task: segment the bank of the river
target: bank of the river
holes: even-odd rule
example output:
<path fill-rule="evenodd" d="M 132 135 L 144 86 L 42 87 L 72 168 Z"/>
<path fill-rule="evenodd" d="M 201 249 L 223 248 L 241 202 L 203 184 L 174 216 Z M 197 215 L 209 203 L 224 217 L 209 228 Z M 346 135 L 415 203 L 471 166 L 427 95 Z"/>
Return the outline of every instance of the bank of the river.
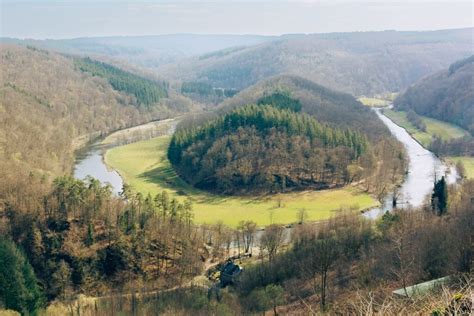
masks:
<path fill-rule="evenodd" d="M 458 178 L 455 168 L 445 164 L 431 152 L 424 147 L 404 128 L 398 125 L 392 120 L 382 113 L 382 109 L 375 109 L 376 113 L 393 134 L 405 147 L 409 161 L 408 173 L 406 178 L 398 191 L 398 207 L 418 207 L 422 205 L 426 198 L 432 190 L 435 177 L 439 179 L 441 176 L 445 176 L 448 183 L 452 184 L 456 182 Z M 373 218 L 378 216 L 385 211 L 392 209 L 392 203 L 393 195 L 389 194 L 384 201 L 383 206 L 366 212 L 366 216 Z"/>
<path fill-rule="evenodd" d="M 178 119 L 164 119 L 166 120 L 155 121 L 140 125 L 116 131 L 105 137 L 100 138 L 98 135 L 95 137 L 96 141 L 76 151 L 76 161 L 73 173 L 74 177 L 80 179 L 84 179 L 89 175 L 99 180 L 103 183 L 110 183 L 113 192 L 116 196 L 120 193 L 123 187 L 123 180 L 118 171 L 107 166 L 104 160 L 104 155 L 107 150 L 116 146 L 164 135 L 173 133 Z"/>

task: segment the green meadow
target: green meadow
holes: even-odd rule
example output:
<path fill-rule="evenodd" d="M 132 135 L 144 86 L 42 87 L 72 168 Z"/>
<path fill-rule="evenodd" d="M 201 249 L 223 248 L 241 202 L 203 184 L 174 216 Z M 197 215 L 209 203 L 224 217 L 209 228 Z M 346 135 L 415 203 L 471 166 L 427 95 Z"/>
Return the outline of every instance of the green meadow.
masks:
<path fill-rule="evenodd" d="M 170 136 L 163 136 L 148 140 L 113 148 L 107 151 L 105 155 L 105 160 L 108 165 L 118 171 L 126 182 L 136 190 L 145 194 L 151 193 L 152 195 L 165 190 L 179 199 L 189 198 L 193 203 L 194 219 L 197 224 L 211 224 L 221 221 L 225 224 L 234 227 L 242 220 L 254 220 L 260 227 L 275 223 L 287 224 L 296 222 L 298 210 L 305 209 L 308 221 L 315 221 L 328 219 L 337 213 L 349 209 L 353 211 L 362 210 L 378 205 L 378 202 L 369 195 L 353 187 L 319 191 L 307 191 L 250 197 L 243 197 L 216 195 L 193 188 L 178 177 L 171 166 L 166 154 Z"/>
<path fill-rule="evenodd" d="M 465 136 L 468 132 L 461 128 L 452 124 L 451 124 L 434 119 L 422 116 L 420 116 L 422 120 L 426 126 L 426 132 L 421 131 L 414 126 L 411 122 L 409 122 L 406 116 L 406 112 L 401 111 L 385 110 L 384 114 L 392 120 L 398 125 L 404 128 L 419 142 L 426 148 L 431 143 L 432 137 L 436 135 L 440 137 L 444 140 L 448 140 Z"/>
<path fill-rule="evenodd" d="M 457 157 L 451 156 L 447 157 L 448 161 L 449 161 L 455 164 L 459 161 L 461 161 L 465 169 L 465 176 L 469 179 L 474 179 L 474 157 L 463 156 L 461 157 L 455 156 Z"/>

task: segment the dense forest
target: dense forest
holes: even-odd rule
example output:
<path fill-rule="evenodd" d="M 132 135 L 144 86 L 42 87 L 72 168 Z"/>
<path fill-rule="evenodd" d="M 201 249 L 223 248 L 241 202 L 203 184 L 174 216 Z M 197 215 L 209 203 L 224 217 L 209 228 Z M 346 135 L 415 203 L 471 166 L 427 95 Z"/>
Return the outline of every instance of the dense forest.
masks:
<path fill-rule="evenodd" d="M 431 117 L 460 126 L 474 134 L 474 91 L 472 88 L 474 84 L 474 55 L 469 58 L 455 62 L 448 69 L 430 76 L 422 80 L 409 88 L 394 101 L 395 108 L 401 110 L 411 110 L 420 115 Z"/>
<path fill-rule="evenodd" d="M 348 130 L 336 129 L 321 124 L 308 115 L 293 112 L 300 109 L 299 102 L 281 94 L 281 92 L 261 99 L 258 105 L 249 105 L 238 108 L 220 118 L 194 129 L 179 130 L 173 137 L 169 146 L 168 157 L 180 175 L 189 182 L 198 187 L 227 193 L 246 192 L 261 190 L 269 192 L 313 186 L 323 188 L 350 182 L 349 166 L 366 151 L 369 142 L 362 134 Z M 268 102 L 277 106 L 262 104 Z"/>
<path fill-rule="evenodd" d="M 150 107 L 159 102 L 161 98 L 167 97 L 167 83 L 150 80 L 125 71 L 111 65 L 98 61 L 93 60 L 88 57 L 84 58 L 77 58 L 74 60 L 75 64 L 81 71 L 90 73 L 94 76 L 98 76 L 106 79 L 116 91 L 120 91 L 135 96 L 138 106 Z"/>

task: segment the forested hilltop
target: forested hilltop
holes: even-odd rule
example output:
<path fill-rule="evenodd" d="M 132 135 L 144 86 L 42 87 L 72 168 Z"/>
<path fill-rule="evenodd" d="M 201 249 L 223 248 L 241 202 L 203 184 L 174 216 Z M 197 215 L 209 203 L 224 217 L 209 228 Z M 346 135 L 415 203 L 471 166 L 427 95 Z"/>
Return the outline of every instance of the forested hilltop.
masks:
<path fill-rule="evenodd" d="M 31 172 L 49 175 L 58 175 L 70 171 L 74 160 L 73 151 L 90 139 L 117 129 L 135 125 L 167 116 L 173 113 L 189 110 L 191 103 L 166 91 L 166 87 L 159 83 L 155 87 L 151 81 L 102 63 L 97 63 L 91 60 L 84 60 L 81 65 L 84 72 L 79 69 L 74 59 L 30 46 L 1 45 L 0 50 L 1 57 L 0 64 L 2 71 L 0 91 L 0 142 L 1 146 L 0 159 L 1 166 L 0 171 L 0 194 L 4 194 L 3 185 L 11 184 Z M 94 76 L 90 73 L 92 67 L 101 71 L 100 76 Z M 142 97 L 138 90 L 143 92 L 145 106 L 139 106 Z M 83 68 L 87 64 L 89 68 Z"/>
<path fill-rule="evenodd" d="M 168 151 L 168 157 L 179 175 L 196 187 L 222 193 L 249 194 L 260 192 L 283 192 L 288 190 L 310 188 L 321 189 L 345 185 L 353 181 L 365 180 L 366 190 L 378 195 L 394 185 L 399 175 L 404 169 L 403 150 L 397 142 L 390 138 L 386 130 L 376 116 L 350 96 L 331 91 L 302 79 L 290 77 L 283 77 L 266 83 L 255 90 L 241 93 L 224 105 L 219 117 L 196 124 L 183 124 L 173 136 Z M 283 85 L 275 82 L 304 85 L 305 90 L 300 87 L 293 94 L 283 90 L 270 91 L 270 87 L 283 89 Z M 250 99 L 255 103 L 237 106 L 237 102 Z M 297 96 L 307 96 L 302 102 Z M 345 115 L 352 116 L 352 121 L 348 116 L 343 124 Z M 347 113 L 340 116 L 341 110 Z M 372 126 L 372 132 L 366 128 Z M 364 126 L 363 121 L 369 122 Z"/>
<path fill-rule="evenodd" d="M 307 188 L 313 186 L 317 188 L 324 188 L 349 182 L 350 175 L 347 169 L 350 163 L 366 152 L 367 141 L 362 135 L 347 130 L 335 129 L 322 125 L 308 115 L 293 113 L 290 108 L 280 109 L 271 105 L 260 104 L 241 107 L 224 116 L 197 129 L 178 131 L 171 140 L 168 156 L 178 173 L 188 181 L 198 187 L 228 193 L 233 193 L 241 191 L 254 194 L 258 191 L 277 192 L 284 191 L 288 188 Z M 324 161 L 331 161 L 330 169 L 324 166 Z M 264 99 L 263 103 L 271 103 Z"/>
<path fill-rule="evenodd" d="M 474 56 L 458 61 L 450 65 L 448 69 L 432 75 L 425 78 L 409 88 L 394 101 L 395 108 L 399 110 L 413 111 L 420 115 L 431 117 L 444 121 L 449 122 L 462 127 L 474 135 L 474 62 Z"/>
<path fill-rule="evenodd" d="M 300 35 L 290 35 L 282 36 L 275 40 L 243 49 L 213 55 L 208 58 L 197 57 L 164 66 L 159 69 L 160 73 L 167 78 L 186 81 L 204 82 L 214 87 L 242 90 L 266 78 L 280 74 L 298 75 L 333 89 L 350 93 L 354 95 L 370 95 L 386 92 L 400 91 L 425 76 L 446 67 L 455 60 L 469 56 L 472 52 L 473 47 L 471 35 L 473 29 L 458 29 L 426 32 L 399 32 L 395 31 L 340 33 Z"/>
<path fill-rule="evenodd" d="M 377 117 L 374 112 L 364 106 L 351 95 L 347 93 L 338 92 L 298 76 L 283 75 L 279 75 L 260 82 L 242 91 L 235 96 L 221 103 L 218 108 L 218 113 L 225 113 L 234 108 L 244 104 L 257 103 L 278 91 L 289 92 L 292 98 L 297 100 L 300 104 L 302 112 L 315 116 L 317 120 L 336 128 L 343 127 L 358 131 L 366 135 L 370 139 L 377 139 L 391 135 L 386 127 Z"/>

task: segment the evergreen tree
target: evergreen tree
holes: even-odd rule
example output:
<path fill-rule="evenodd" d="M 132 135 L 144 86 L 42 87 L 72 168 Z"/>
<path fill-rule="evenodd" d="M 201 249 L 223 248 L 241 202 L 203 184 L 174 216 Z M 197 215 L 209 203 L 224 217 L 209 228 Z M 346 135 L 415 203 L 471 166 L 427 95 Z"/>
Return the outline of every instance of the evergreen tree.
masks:
<path fill-rule="evenodd" d="M 448 194 L 447 185 L 444 176 L 440 179 L 441 180 L 436 181 L 434 187 L 431 199 L 431 202 L 432 210 L 439 215 L 441 215 L 445 214 L 447 210 L 448 198 Z"/>
<path fill-rule="evenodd" d="M 33 270 L 30 264 L 24 255 L 12 241 L 0 237 L 0 304 L 8 309 L 12 309 L 24 314 L 37 314 L 39 309 L 44 305 L 44 299 L 43 294 Z"/>

